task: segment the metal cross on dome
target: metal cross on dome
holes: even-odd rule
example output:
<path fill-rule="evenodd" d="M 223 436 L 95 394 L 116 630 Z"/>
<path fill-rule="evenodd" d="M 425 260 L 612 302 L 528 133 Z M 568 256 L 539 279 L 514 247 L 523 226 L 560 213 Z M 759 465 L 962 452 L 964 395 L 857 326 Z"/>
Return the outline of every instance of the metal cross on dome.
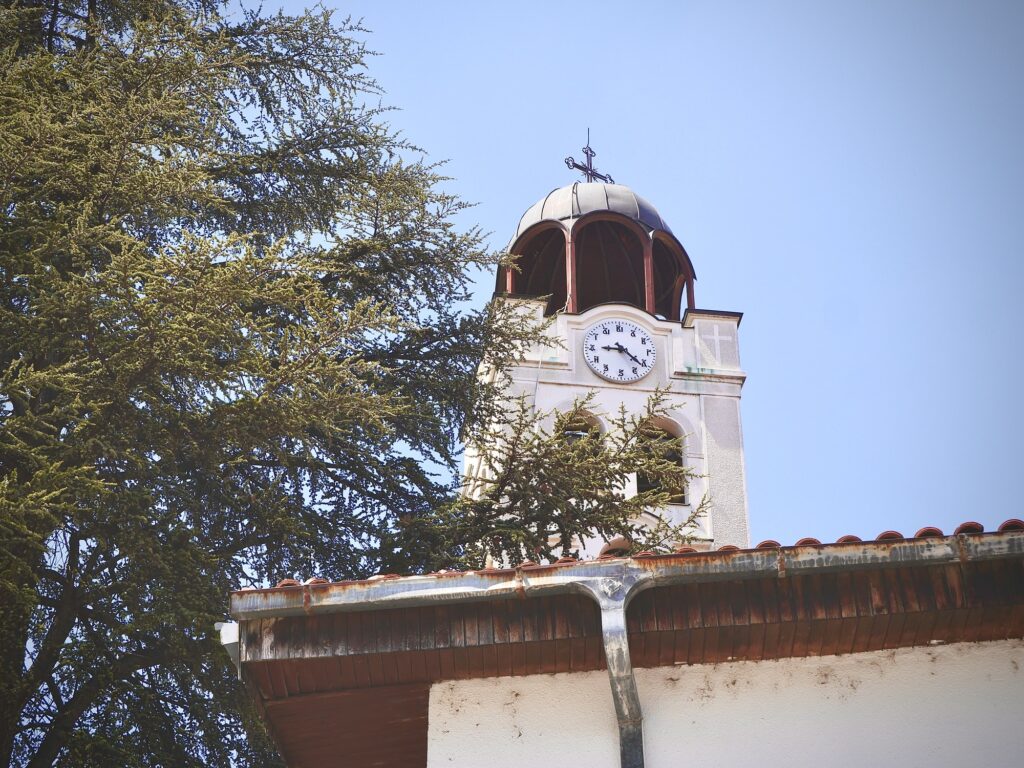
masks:
<path fill-rule="evenodd" d="M 586 158 L 585 165 L 578 163 L 570 156 L 565 158 L 565 163 L 568 168 L 580 171 L 584 176 L 587 182 L 592 182 L 597 179 L 609 184 L 615 184 L 614 179 L 608 174 L 599 173 L 593 166 L 592 159 L 596 156 L 596 152 L 590 147 L 589 140 L 589 127 L 588 129 L 587 145 L 582 150 Z"/>

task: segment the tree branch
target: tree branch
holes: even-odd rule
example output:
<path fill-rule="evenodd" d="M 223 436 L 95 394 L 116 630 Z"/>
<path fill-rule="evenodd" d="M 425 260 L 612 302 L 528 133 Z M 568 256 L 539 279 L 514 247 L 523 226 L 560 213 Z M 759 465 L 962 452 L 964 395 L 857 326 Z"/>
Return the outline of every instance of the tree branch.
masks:
<path fill-rule="evenodd" d="M 78 720 L 95 702 L 102 695 L 108 693 L 111 685 L 126 679 L 138 671 L 167 662 L 170 658 L 170 650 L 167 644 L 160 644 L 138 653 L 131 653 L 120 657 L 78 687 L 74 694 L 52 720 L 47 733 L 26 768 L 51 768 L 67 741 Z"/>

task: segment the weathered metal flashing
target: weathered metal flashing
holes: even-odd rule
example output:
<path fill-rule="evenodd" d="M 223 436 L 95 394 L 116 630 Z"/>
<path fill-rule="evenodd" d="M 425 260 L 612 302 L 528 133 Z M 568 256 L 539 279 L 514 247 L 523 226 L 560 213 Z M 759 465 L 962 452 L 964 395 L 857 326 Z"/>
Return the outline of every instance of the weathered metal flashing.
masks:
<path fill-rule="evenodd" d="M 683 327 L 690 328 L 694 327 L 694 321 L 698 319 L 716 318 L 735 319 L 738 328 L 743 316 L 742 312 L 688 308 L 684 312 L 681 322 Z"/>
<path fill-rule="evenodd" d="M 620 761 L 623 768 L 643 768 L 643 717 L 630 659 L 625 609 L 634 597 L 650 587 L 732 580 L 793 578 L 800 575 L 930 565 L 956 565 L 1024 556 L 1024 531 L 1010 530 L 999 533 L 976 533 L 909 539 L 891 539 L 729 551 L 659 555 L 469 572 L 456 572 L 407 577 L 383 576 L 365 581 L 298 585 L 264 590 L 242 590 L 231 594 L 231 616 L 243 622 L 298 616 L 427 606 L 439 604 L 574 593 L 586 595 L 600 607 L 602 640 L 619 729 Z"/>
<path fill-rule="evenodd" d="M 630 657 L 626 617 L 626 607 L 629 599 L 634 593 L 635 581 L 628 575 L 624 580 L 606 579 L 586 582 L 584 589 L 599 605 L 601 613 L 602 637 L 611 691 L 616 712 L 619 733 L 620 761 L 621 768 L 644 768 L 643 715 Z"/>
<path fill-rule="evenodd" d="M 784 578 L 809 573 L 920 565 L 946 564 L 1024 556 L 1024 532 L 1012 531 L 1001 533 L 972 534 L 914 539 L 843 543 L 720 552 L 697 552 L 470 572 L 457 572 L 374 580 L 338 582 L 232 592 L 229 611 L 235 620 L 244 620 L 347 611 L 362 611 L 428 605 L 444 602 L 522 597 L 526 595 L 580 593 L 594 594 L 586 585 L 608 579 L 631 584 L 629 596 L 649 587 L 722 580 L 738 580 L 771 577 Z"/>

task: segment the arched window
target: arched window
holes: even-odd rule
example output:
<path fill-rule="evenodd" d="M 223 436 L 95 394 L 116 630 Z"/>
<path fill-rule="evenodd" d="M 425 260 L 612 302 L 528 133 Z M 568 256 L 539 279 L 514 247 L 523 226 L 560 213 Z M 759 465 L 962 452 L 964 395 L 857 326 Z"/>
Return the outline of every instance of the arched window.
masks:
<path fill-rule="evenodd" d="M 600 426 L 596 418 L 584 411 L 579 411 L 571 416 L 567 414 L 563 416 L 557 426 L 560 433 L 567 442 L 574 443 L 591 435 L 599 436 L 601 432 Z"/>
<path fill-rule="evenodd" d="M 683 438 L 672 435 L 664 429 L 653 427 L 649 427 L 648 434 L 652 439 L 653 449 L 665 460 L 678 466 L 683 466 L 684 448 Z M 674 504 L 688 504 L 686 486 L 676 487 L 664 487 L 660 478 L 650 476 L 643 473 L 637 473 L 637 493 L 643 493 L 649 491 L 667 490 L 671 495 L 669 503 Z"/>
<path fill-rule="evenodd" d="M 632 543 L 630 540 L 624 537 L 616 537 L 605 544 L 600 551 L 599 556 L 622 557 L 628 557 L 631 551 Z"/>

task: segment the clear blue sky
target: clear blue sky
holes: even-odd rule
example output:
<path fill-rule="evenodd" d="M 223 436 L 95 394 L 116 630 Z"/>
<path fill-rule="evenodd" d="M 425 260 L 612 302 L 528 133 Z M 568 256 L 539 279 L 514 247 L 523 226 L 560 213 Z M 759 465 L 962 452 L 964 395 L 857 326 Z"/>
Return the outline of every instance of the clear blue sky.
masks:
<path fill-rule="evenodd" d="M 990 528 L 1007 518 L 1024 516 L 1020 501 L 1022 408 L 1019 293 L 1024 283 L 1024 2 L 897 0 L 870 2 L 387 2 L 338 3 L 338 14 L 363 18 L 374 51 L 371 72 L 386 90 L 385 102 L 400 108 L 390 122 L 437 159 L 448 159 L 452 190 L 479 205 L 465 219 L 491 232 L 494 248 L 505 245 L 524 209 L 552 189 L 575 180 L 561 158 L 579 155 L 589 125 L 598 166 L 654 203 L 687 249 L 697 270 L 696 298 L 700 308 L 742 311 L 741 356 L 748 376 L 743 411 L 752 537 L 790 543 L 806 535 L 829 541 L 849 532 L 868 539 L 889 528 L 911 535 L 925 524 L 951 531 L 962 520 L 978 520 Z M 488 299 L 493 283 L 482 279 L 478 298 Z"/>

